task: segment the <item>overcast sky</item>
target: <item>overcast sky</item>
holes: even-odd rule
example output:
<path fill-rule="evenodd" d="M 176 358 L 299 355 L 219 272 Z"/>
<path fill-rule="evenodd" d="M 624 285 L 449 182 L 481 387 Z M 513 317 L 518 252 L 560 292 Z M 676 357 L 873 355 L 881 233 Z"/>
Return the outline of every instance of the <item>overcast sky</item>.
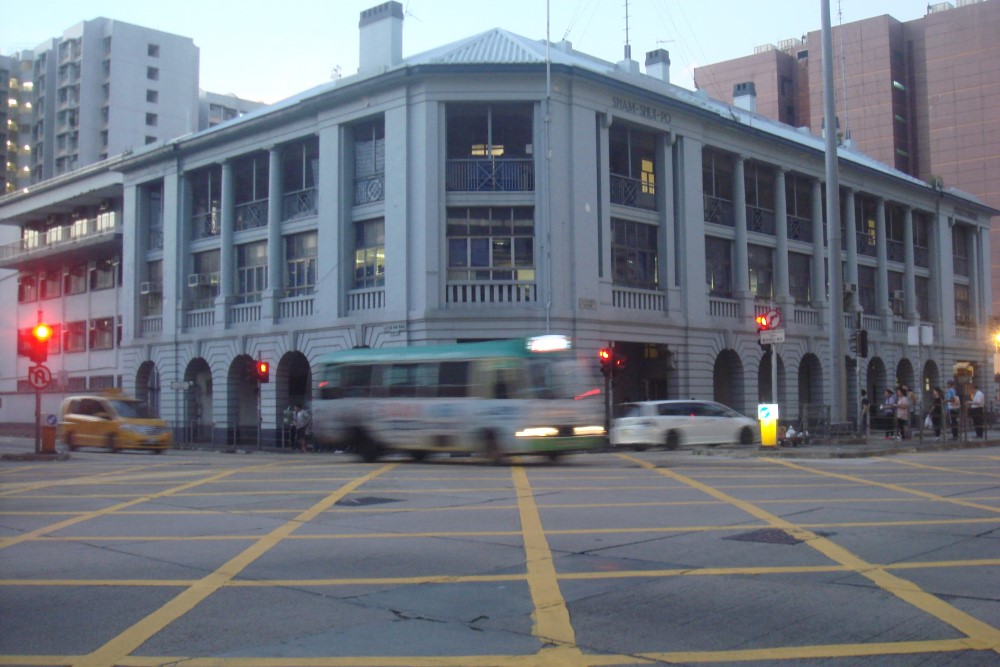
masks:
<path fill-rule="evenodd" d="M 377 0 L 174 0 L 170 2 L 147 2 L 143 0 L 47 0 L 32 2 L 5 1 L 0 26 L 0 55 L 33 48 L 83 20 L 105 17 L 190 37 L 200 49 L 201 89 L 272 103 L 329 80 L 335 68 L 350 76 L 358 67 L 358 24 L 360 11 L 382 3 Z M 646 52 L 661 47 L 671 52 L 671 82 L 691 89 L 693 67 L 751 54 L 755 46 L 795 37 L 821 28 L 821 0 L 628 0 L 629 37 L 633 59 L 642 63 Z M 546 38 L 546 0 L 401 0 L 404 7 L 403 48 L 404 58 L 497 27 L 534 39 Z M 626 0 L 550 0 L 548 30 L 553 41 L 568 39 L 577 49 L 610 62 L 622 60 L 626 38 Z M 926 14 L 927 0 L 830 0 L 832 25 L 888 14 L 904 22 Z"/>

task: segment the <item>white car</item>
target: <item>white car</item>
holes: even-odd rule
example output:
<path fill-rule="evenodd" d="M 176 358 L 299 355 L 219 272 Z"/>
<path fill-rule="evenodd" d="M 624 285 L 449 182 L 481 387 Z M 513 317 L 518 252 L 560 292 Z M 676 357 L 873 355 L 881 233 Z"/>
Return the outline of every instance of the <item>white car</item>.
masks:
<path fill-rule="evenodd" d="M 616 406 L 610 433 L 611 447 L 630 447 L 640 451 L 649 447 L 664 447 L 669 450 L 685 446 L 731 444 L 750 445 L 761 440 L 758 422 L 717 402 L 698 400 L 662 400 L 625 403 Z"/>

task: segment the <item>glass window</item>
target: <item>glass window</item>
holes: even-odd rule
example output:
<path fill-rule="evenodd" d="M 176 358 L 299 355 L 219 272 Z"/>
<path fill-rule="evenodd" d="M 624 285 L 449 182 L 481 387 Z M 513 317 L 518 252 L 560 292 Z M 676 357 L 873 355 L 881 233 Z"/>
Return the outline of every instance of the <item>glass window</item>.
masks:
<path fill-rule="evenodd" d="M 163 305 L 162 285 L 163 281 L 163 263 L 161 259 L 156 261 L 151 261 L 147 263 L 147 276 L 148 282 L 151 287 L 145 294 L 141 294 L 145 316 L 151 316 L 162 315 Z"/>
<path fill-rule="evenodd" d="M 63 348 L 66 353 L 86 351 L 87 341 L 87 321 L 76 321 L 67 323 L 65 329 L 63 337 Z"/>
<path fill-rule="evenodd" d="M 533 281 L 535 276 L 534 257 L 534 209 L 530 207 L 450 207 L 447 211 L 448 279 L 458 281 Z"/>
<path fill-rule="evenodd" d="M 195 254 L 193 258 L 193 266 L 194 272 L 188 276 L 188 287 L 190 295 L 190 308 L 195 309 L 207 309 L 213 307 L 215 298 L 219 295 L 219 274 L 221 262 L 219 249 Z"/>
<path fill-rule="evenodd" d="M 657 229 L 656 225 L 612 218 L 612 261 L 615 284 L 646 289 L 656 289 L 658 285 L 658 254 Z"/>
<path fill-rule="evenodd" d="M 711 296 L 731 298 L 733 293 L 732 274 L 732 241 L 712 236 L 706 236 L 705 241 L 706 263 L 706 279 Z"/>
<path fill-rule="evenodd" d="M 284 237 L 285 249 L 286 272 L 285 295 L 289 297 L 301 296 L 311 294 L 315 291 L 317 271 L 317 257 L 318 239 L 316 231 Z"/>
<path fill-rule="evenodd" d="M 773 278 L 774 272 L 773 261 L 774 253 L 772 248 L 758 245 L 750 244 L 748 248 L 748 261 L 750 290 L 757 299 L 772 299 L 774 295 L 773 288 Z"/>
<path fill-rule="evenodd" d="M 970 289 L 968 285 L 958 284 L 954 284 L 954 291 L 955 322 L 959 325 L 966 326 L 970 326 L 974 325 L 971 306 L 970 295 Z"/>
<path fill-rule="evenodd" d="M 797 305 L 808 305 L 811 301 L 811 256 L 802 253 L 790 252 L 788 258 L 789 288 L 790 294 Z"/>
<path fill-rule="evenodd" d="M 116 281 L 119 265 L 118 261 L 113 259 L 106 259 L 95 262 L 90 272 L 90 291 L 114 288 Z"/>
<path fill-rule="evenodd" d="M 38 274 L 21 274 L 18 278 L 18 297 L 19 303 L 33 302 L 38 300 Z"/>
<path fill-rule="evenodd" d="M 221 233 L 221 165 L 214 165 L 194 172 L 188 177 L 188 182 L 191 189 L 192 213 L 191 223 L 192 239 L 197 239 L 216 236 Z"/>
<path fill-rule="evenodd" d="M 92 350 L 102 350 L 113 349 L 115 334 L 114 318 L 108 317 L 95 319 L 90 321 L 89 342 L 89 348 Z"/>
<path fill-rule="evenodd" d="M 85 293 L 87 290 L 87 263 L 82 263 L 70 267 L 64 277 L 64 293 L 67 295 Z"/>
<path fill-rule="evenodd" d="M 355 270 L 354 289 L 360 289 L 384 286 L 385 272 L 385 227 L 383 217 L 355 222 L 355 249 L 354 264 Z"/>
<path fill-rule="evenodd" d="M 261 241 L 237 246 L 236 250 L 237 268 L 237 296 L 240 303 L 250 303 L 260 301 L 267 284 L 267 241 Z"/>
<path fill-rule="evenodd" d="M 523 158 L 532 156 L 532 125 L 533 109 L 531 103 L 507 103 L 503 104 L 449 104 L 447 110 L 447 155 L 448 159 L 493 158 Z"/>

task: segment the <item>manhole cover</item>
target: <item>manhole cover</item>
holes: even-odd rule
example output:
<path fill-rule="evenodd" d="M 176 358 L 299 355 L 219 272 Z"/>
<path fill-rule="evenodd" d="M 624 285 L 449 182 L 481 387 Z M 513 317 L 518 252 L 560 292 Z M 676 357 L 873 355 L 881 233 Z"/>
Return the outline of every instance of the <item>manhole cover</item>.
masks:
<path fill-rule="evenodd" d="M 802 542 L 802 541 L 788 534 L 785 530 L 774 528 L 768 528 L 726 537 L 722 539 L 756 542 L 771 544 L 777 544 L 794 545 Z"/>
<path fill-rule="evenodd" d="M 343 499 L 334 504 L 337 506 L 352 507 L 357 507 L 382 504 L 399 502 L 399 499 L 375 497 L 353 497 Z"/>

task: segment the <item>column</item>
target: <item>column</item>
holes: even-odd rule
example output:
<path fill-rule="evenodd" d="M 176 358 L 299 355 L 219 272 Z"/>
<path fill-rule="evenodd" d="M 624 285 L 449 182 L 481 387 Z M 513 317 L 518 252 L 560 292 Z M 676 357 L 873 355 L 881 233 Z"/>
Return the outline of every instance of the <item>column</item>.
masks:
<path fill-rule="evenodd" d="M 215 303 L 215 327 L 225 329 L 228 322 L 228 307 L 233 302 L 234 288 L 235 258 L 234 239 L 235 195 L 233 165 L 231 161 L 227 160 L 221 164 L 222 181 L 221 188 L 221 210 L 220 259 L 220 291 Z"/>
<path fill-rule="evenodd" d="M 851 188 L 844 188 L 844 194 L 843 211 L 845 223 L 844 237 L 846 242 L 846 256 L 847 270 L 846 283 L 854 285 L 855 289 L 849 304 L 845 306 L 845 312 L 853 314 L 861 313 L 861 307 L 857 289 L 859 289 L 858 264 L 857 256 L 858 238 L 856 221 L 855 198 L 855 191 Z M 848 305 L 852 310 L 848 310 Z"/>
<path fill-rule="evenodd" d="M 262 320 L 274 320 L 280 318 L 280 299 L 284 293 L 283 250 L 281 227 L 283 184 L 282 186 L 281 152 L 278 148 L 272 146 L 269 150 L 268 195 L 268 211 L 267 215 L 268 233 L 268 243 L 267 256 L 268 268 L 267 287 L 264 291 L 261 316 Z"/>
<path fill-rule="evenodd" d="M 781 167 L 776 167 L 774 176 L 775 180 L 774 200 L 775 204 L 775 223 L 776 245 L 774 269 L 774 292 L 775 300 L 786 318 L 790 318 L 793 302 L 789 290 L 788 234 L 786 190 L 786 170 Z"/>
<path fill-rule="evenodd" d="M 914 222 L 911 206 L 904 206 L 904 249 L 905 265 L 903 289 L 904 293 L 904 315 L 911 322 L 919 325 L 920 317 L 917 308 L 915 273 L 914 238 L 913 229 Z"/>
<path fill-rule="evenodd" d="M 735 236 L 733 254 L 734 258 L 733 285 L 735 299 L 742 301 L 741 310 L 744 316 L 753 316 L 753 295 L 749 289 L 746 204 L 745 185 L 745 157 L 737 155 L 734 159 L 733 190 L 734 225 Z"/>
<path fill-rule="evenodd" d="M 885 205 L 885 200 L 881 198 L 876 198 L 876 240 L 877 260 L 876 283 L 876 311 L 883 319 L 883 331 L 892 331 L 892 323 L 893 315 L 890 307 L 888 289 L 887 251 Z"/>
<path fill-rule="evenodd" d="M 813 248 L 811 271 L 811 298 L 812 306 L 821 311 L 825 308 L 826 288 L 825 259 L 824 205 L 821 181 L 817 178 L 812 180 L 811 187 L 811 209 Z"/>

